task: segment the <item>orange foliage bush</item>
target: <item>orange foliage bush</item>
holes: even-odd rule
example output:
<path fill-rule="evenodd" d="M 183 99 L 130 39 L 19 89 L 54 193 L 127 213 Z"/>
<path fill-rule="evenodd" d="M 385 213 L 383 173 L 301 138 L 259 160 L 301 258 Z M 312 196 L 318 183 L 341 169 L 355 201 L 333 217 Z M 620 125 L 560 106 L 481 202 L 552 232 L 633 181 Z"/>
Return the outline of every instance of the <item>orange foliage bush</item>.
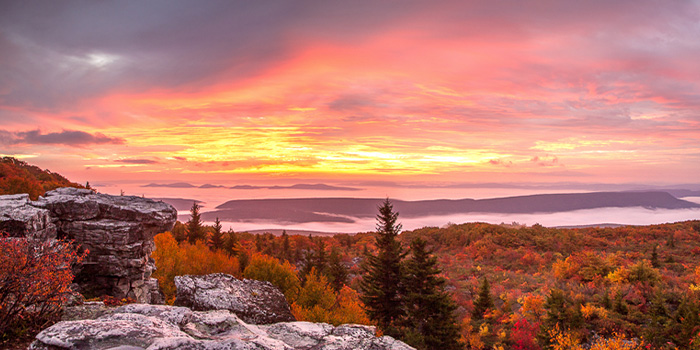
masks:
<path fill-rule="evenodd" d="M 157 269 L 153 275 L 158 281 L 168 303 L 173 303 L 176 292 L 174 282 L 174 277 L 181 275 L 201 275 L 220 272 L 240 277 L 240 272 L 238 260 L 234 257 L 230 257 L 225 253 L 221 251 L 212 251 L 202 242 L 198 242 L 193 245 L 183 241 L 179 246 L 169 231 L 155 236 L 154 240 L 156 245 L 156 249 L 152 255 L 155 261 Z"/>
<path fill-rule="evenodd" d="M 336 294 L 327 281 L 324 275 L 319 275 L 313 267 L 303 287 L 299 292 L 297 298 L 291 305 L 291 309 L 294 316 L 300 321 L 321 322 L 329 323 L 335 325 L 348 323 L 361 324 L 369 324 L 370 320 L 365 313 L 357 292 L 346 286 L 345 286 Z"/>
<path fill-rule="evenodd" d="M 279 260 L 264 254 L 256 253 L 252 256 L 249 264 L 243 272 L 243 277 L 246 278 L 267 281 L 278 287 L 289 301 L 295 300 L 300 288 L 300 282 L 293 266 L 288 262 L 280 263 Z"/>
<path fill-rule="evenodd" d="M 44 241 L 29 239 L 0 237 L 0 337 L 14 336 L 24 328 L 41 327 L 52 321 L 60 311 L 62 305 L 71 293 L 69 287 L 74 277 L 71 269 L 72 265 L 81 262 L 87 253 L 78 254 L 75 248 L 70 242 L 60 241 Z"/>

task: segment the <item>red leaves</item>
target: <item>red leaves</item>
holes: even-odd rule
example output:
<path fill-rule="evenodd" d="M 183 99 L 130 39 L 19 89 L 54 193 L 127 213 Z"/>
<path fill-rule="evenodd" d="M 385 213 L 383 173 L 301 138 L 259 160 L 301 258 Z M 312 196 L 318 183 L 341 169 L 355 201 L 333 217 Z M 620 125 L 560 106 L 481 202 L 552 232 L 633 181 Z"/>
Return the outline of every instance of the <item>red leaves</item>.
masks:
<path fill-rule="evenodd" d="M 86 254 L 77 254 L 76 249 L 70 242 L 62 241 L 46 241 L 18 238 L 7 238 L 0 234 L 0 335 L 6 335 L 18 321 L 24 320 L 37 324 L 45 322 L 58 312 L 61 306 L 70 293 L 69 286 L 73 279 L 71 266 L 82 261 Z"/>

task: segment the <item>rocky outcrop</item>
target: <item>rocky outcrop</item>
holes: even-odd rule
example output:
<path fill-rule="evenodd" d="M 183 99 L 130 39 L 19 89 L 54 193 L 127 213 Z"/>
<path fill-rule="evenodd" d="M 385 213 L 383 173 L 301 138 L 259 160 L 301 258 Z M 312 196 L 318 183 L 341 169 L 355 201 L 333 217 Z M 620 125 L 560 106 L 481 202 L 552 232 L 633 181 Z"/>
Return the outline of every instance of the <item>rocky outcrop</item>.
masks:
<path fill-rule="evenodd" d="M 132 196 L 115 196 L 96 193 L 90 190 L 73 188 L 60 188 L 49 192 L 35 201 L 30 201 L 27 195 L 0 196 L 0 230 L 7 231 L 11 236 L 46 239 L 61 238 L 74 240 L 82 249 L 88 249 L 89 253 L 75 279 L 82 289 L 83 294 L 94 296 L 105 294 L 120 298 L 128 297 L 141 302 L 160 302 L 156 279 L 149 278 L 156 267 L 150 255 L 154 249 L 153 237 L 158 233 L 170 230 L 175 223 L 177 212 L 171 205 L 144 198 Z"/>
<path fill-rule="evenodd" d="M 309 349 L 339 349 L 408 350 L 413 349 L 404 343 L 387 336 L 376 337 L 374 327 L 355 325 L 343 325 L 336 327 L 322 323 L 296 322 L 286 322 L 269 325 L 254 325 L 246 323 L 228 310 L 194 311 L 184 307 L 157 305 L 132 304 L 117 308 L 111 313 L 92 320 L 62 321 L 44 330 L 36 336 L 36 341 L 29 347 L 36 350 L 79 349 L 144 349 L 155 350 L 178 349 L 189 350 L 245 349 L 276 350 Z"/>
<path fill-rule="evenodd" d="M 15 195 L 6 195 L 0 196 L 0 232 L 5 232 L 12 237 L 23 237 L 41 239 L 52 239 L 56 238 L 57 232 L 56 226 L 53 222 L 52 218 L 47 210 L 33 206 L 28 194 L 17 194 Z"/>
<path fill-rule="evenodd" d="M 239 280 L 230 275 L 219 273 L 200 276 L 187 275 L 175 277 L 176 295 L 175 305 L 185 306 L 197 311 L 218 310 L 227 310 L 233 312 L 245 322 L 252 324 L 267 324 L 280 322 L 295 321 L 284 295 L 274 286 L 270 282 L 254 280 Z"/>

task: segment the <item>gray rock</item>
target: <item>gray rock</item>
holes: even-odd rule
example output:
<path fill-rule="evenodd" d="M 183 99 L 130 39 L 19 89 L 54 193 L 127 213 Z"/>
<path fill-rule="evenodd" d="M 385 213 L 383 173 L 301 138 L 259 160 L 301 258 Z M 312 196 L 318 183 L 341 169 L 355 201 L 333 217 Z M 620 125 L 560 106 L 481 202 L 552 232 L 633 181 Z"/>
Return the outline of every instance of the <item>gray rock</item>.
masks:
<path fill-rule="evenodd" d="M 374 327 L 355 325 L 343 325 L 336 327 L 321 323 L 299 322 L 289 322 L 266 325 L 254 325 L 246 323 L 228 310 L 192 311 L 187 308 L 161 305 L 149 305 L 131 304 L 114 309 L 112 313 L 93 320 L 69 321 L 60 322 L 39 333 L 30 348 L 36 350 L 79 349 L 109 349 L 132 350 L 138 349 L 159 350 L 217 350 L 221 349 L 280 350 L 306 349 L 331 350 L 369 349 L 378 350 L 407 350 L 414 349 L 388 336 L 376 337 Z"/>
<path fill-rule="evenodd" d="M 230 275 L 219 273 L 200 276 L 188 275 L 175 277 L 176 295 L 175 305 L 188 307 L 196 311 L 217 310 L 228 310 L 234 313 L 245 322 L 255 324 L 266 324 L 279 322 L 296 321 L 285 298 L 278 288 L 266 281 L 248 280 L 239 280 Z"/>
<path fill-rule="evenodd" d="M 15 195 L 6 195 L 0 196 L 0 231 L 6 232 L 12 237 L 21 237 L 41 239 L 55 239 L 57 234 L 57 229 L 52 219 L 48 210 L 33 206 L 28 194 L 17 194 Z"/>
<path fill-rule="evenodd" d="M 35 201 L 30 201 L 27 194 L 0 196 L 0 229 L 9 232 L 11 236 L 46 239 L 64 238 L 73 240 L 83 249 L 88 249 L 89 253 L 75 278 L 83 293 L 89 296 L 109 295 L 118 298 L 131 298 L 139 302 L 163 302 L 162 295 L 158 292 L 157 281 L 149 278 L 156 267 L 150 255 L 155 248 L 153 238 L 156 234 L 172 229 L 176 219 L 177 211 L 168 204 L 134 196 L 115 196 L 96 193 L 88 189 L 60 188 L 49 192 Z"/>
<path fill-rule="evenodd" d="M 80 305 L 64 306 L 61 319 L 64 321 L 84 320 L 91 319 L 95 319 L 110 313 L 113 311 L 110 308 L 106 307 L 104 303 L 100 301 L 101 302 L 86 302 Z"/>

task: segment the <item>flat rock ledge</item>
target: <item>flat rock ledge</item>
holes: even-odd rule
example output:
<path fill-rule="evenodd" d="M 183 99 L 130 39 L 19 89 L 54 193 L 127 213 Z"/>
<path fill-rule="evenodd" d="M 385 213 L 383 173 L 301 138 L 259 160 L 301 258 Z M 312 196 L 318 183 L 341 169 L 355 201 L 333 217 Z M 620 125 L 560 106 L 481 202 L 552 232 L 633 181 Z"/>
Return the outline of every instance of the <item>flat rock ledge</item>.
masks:
<path fill-rule="evenodd" d="M 281 322 L 296 321 L 284 296 L 280 290 L 269 282 L 256 280 L 240 280 L 230 275 L 221 273 L 205 275 L 192 275 L 176 276 L 174 280 L 176 288 L 176 296 L 175 305 L 187 307 L 195 311 L 226 310 L 233 312 L 245 322 L 252 324 L 267 324 Z"/>
<path fill-rule="evenodd" d="M 196 311 L 184 307 L 142 304 L 131 304 L 116 308 L 112 311 L 95 319 L 62 321 L 40 332 L 29 348 L 37 350 L 78 349 L 164 350 L 168 349 L 199 350 L 237 349 L 256 350 L 342 350 L 361 349 L 384 350 L 408 350 L 413 348 L 388 336 L 376 337 L 374 327 L 348 324 L 335 327 L 324 323 L 296 322 L 284 322 L 267 325 L 254 325 L 246 323 L 228 310 Z"/>

